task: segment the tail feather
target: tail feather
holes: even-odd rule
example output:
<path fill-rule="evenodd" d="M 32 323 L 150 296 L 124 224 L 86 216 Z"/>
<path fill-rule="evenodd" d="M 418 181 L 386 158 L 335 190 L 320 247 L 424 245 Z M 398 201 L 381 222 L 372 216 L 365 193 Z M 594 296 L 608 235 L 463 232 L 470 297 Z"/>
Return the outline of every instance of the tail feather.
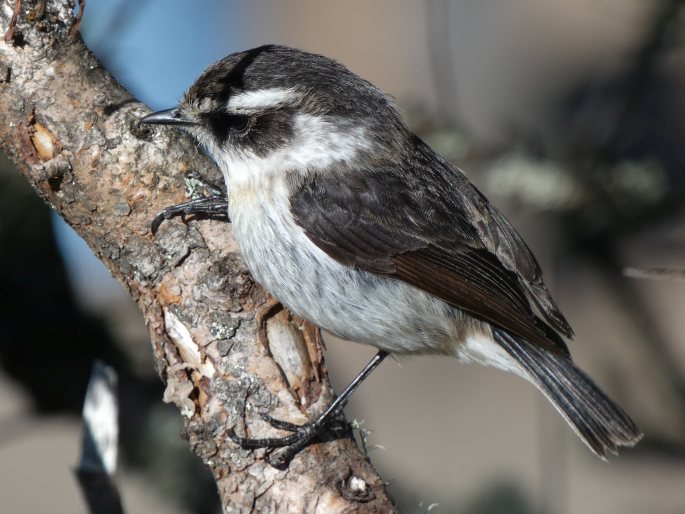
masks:
<path fill-rule="evenodd" d="M 614 403 L 566 356 L 556 354 L 528 343 L 522 339 L 498 328 L 493 328 L 494 339 L 518 362 L 531 380 L 553 404 L 577 434 L 600 458 L 605 459 L 609 453 L 616 454 L 619 447 L 635 445 L 643 435 L 628 415 Z"/>

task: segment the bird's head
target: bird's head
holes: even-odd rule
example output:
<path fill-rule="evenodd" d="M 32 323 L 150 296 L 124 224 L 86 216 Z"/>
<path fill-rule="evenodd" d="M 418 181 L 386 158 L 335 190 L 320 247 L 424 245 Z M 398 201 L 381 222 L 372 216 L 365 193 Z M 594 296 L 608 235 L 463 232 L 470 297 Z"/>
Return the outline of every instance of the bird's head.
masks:
<path fill-rule="evenodd" d="M 189 89 L 177 107 L 151 114 L 142 119 L 142 123 L 177 125 L 191 133 L 209 152 L 230 181 L 254 179 L 256 174 L 272 174 L 284 170 L 303 173 L 328 167 L 332 164 L 350 164 L 365 155 L 373 154 L 377 158 L 396 156 L 406 138 L 407 131 L 392 101 L 380 90 L 335 61 L 325 57 L 282 46 L 268 45 L 231 55 L 210 66 Z"/>

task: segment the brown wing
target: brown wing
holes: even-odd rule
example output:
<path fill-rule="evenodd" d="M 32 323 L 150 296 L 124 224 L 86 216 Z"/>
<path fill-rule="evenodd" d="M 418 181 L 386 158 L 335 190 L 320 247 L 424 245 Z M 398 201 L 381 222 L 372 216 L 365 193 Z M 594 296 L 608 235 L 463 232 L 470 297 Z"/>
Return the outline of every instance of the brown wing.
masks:
<path fill-rule="evenodd" d="M 361 172 L 345 169 L 311 177 L 297 188 L 291 196 L 291 208 L 297 222 L 312 241 L 329 255 L 344 264 L 404 281 L 474 315 L 555 352 L 569 354 L 566 345 L 554 329 L 571 337 L 572 331 L 544 286 L 539 267 L 527 246 L 506 220 L 465 177 L 417 140 L 417 151 L 403 164 L 401 174 L 398 167 L 379 165 Z M 535 315 L 530 304 L 531 299 L 546 321 Z"/>

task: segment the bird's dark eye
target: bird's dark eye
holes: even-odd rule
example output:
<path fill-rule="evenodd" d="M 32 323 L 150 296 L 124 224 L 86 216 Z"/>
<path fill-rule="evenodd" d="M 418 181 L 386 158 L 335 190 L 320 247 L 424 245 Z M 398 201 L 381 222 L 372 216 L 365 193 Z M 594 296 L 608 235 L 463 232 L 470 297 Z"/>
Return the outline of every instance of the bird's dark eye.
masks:
<path fill-rule="evenodd" d="M 249 131 L 251 124 L 251 119 L 249 115 L 236 114 L 232 114 L 220 111 L 214 111 L 206 115 L 206 119 L 209 127 L 218 141 L 225 142 L 230 136 L 234 135 L 239 137 L 245 135 Z"/>
<path fill-rule="evenodd" d="M 246 133 L 249 129 L 250 123 L 251 121 L 250 116 L 246 115 L 236 114 L 227 114 L 227 123 L 231 131 L 238 134 L 242 135 Z"/>

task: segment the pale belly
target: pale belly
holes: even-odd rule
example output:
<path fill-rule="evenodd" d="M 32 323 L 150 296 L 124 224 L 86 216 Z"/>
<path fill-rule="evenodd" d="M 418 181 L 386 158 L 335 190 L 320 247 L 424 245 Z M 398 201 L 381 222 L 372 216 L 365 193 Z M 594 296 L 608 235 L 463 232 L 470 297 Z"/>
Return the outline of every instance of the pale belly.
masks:
<path fill-rule="evenodd" d="M 402 282 L 341 265 L 315 246 L 292 219 L 284 195 L 274 194 L 265 199 L 249 194 L 230 193 L 229 209 L 236 239 L 248 266 L 255 279 L 293 312 L 339 337 L 371 345 L 393 353 L 454 353 L 465 337 L 464 328 L 473 324 L 469 316 L 436 298 Z"/>

